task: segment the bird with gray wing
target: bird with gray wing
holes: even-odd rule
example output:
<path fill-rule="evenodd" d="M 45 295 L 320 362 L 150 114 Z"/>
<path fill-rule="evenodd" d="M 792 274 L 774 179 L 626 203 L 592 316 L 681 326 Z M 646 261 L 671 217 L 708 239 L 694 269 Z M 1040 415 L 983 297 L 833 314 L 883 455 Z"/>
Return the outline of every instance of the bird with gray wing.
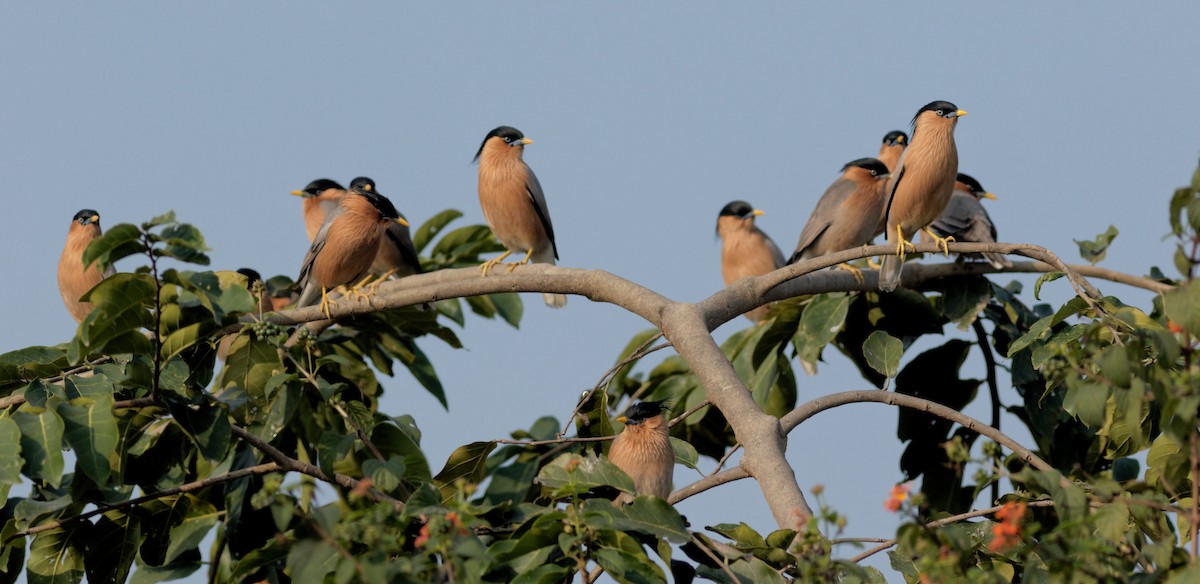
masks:
<path fill-rule="evenodd" d="M 983 199 L 998 199 L 995 195 L 985 190 L 977 180 L 967 174 L 959 173 L 949 202 L 940 217 L 929 225 L 929 230 L 940 237 L 960 242 L 993 243 L 997 241 L 997 230 L 982 203 Z M 996 268 L 1011 267 L 1012 263 L 1004 254 L 985 252 L 981 254 L 977 253 L 959 254 L 960 259 L 983 259 Z"/>
<path fill-rule="evenodd" d="M 397 211 L 398 217 L 406 222 L 389 222 L 370 270 L 371 273 L 379 276 L 377 284 L 392 275 L 403 277 L 423 272 L 410 232 L 406 217 Z M 351 189 L 364 189 L 370 191 L 378 191 L 375 182 L 367 177 L 357 177 L 351 183 Z"/>
<path fill-rule="evenodd" d="M 478 192 L 480 204 L 486 221 L 498 240 L 508 250 L 498 257 L 481 264 L 481 274 L 486 277 L 491 269 L 514 252 L 525 252 L 525 257 L 517 263 L 509 265 L 509 270 L 529 262 L 555 264 L 558 257 L 554 231 L 543 190 L 536 176 L 522 158 L 525 145 L 534 143 L 517 129 L 507 126 L 500 126 L 488 132 L 474 158 L 479 163 Z M 553 308 L 560 308 L 566 305 L 566 296 L 562 294 L 544 293 L 544 303 Z"/>
<path fill-rule="evenodd" d="M 722 240 L 721 266 L 722 276 L 726 286 L 743 278 L 765 274 L 783 266 L 785 262 L 781 250 L 764 232 L 755 225 L 755 218 L 764 213 L 744 201 L 737 200 L 729 203 L 722 208 L 719 214 L 716 228 L 717 234 Z M 768 310 L 768 306 L 761 306 L 743 315 L 755 322 L 762 320 Z"/>
<path fill-rule="evenodd" d="M 905 253 L 913 247 L 911 241 L 915 234 L 938 218 L 949 202 L 958 168 L 958 157 L 953 133 L 958 119 L 968 113 L 948 101 L 934 101 L 919 109 L 913 120 L 913 129 L 908 145 L 901 155 L 886 186 L 885 229 L 888 244 L 895 246 L 896 254 L 884 257 L 879 273 L 879 288 L 883 291 L 893 291 L 899 284 Z M 945 239 L 934 236 L 934 240 L 944 247 Z"/>
<path fill-rule="evenodd" d="M 873 158 L 859 158 L 842 166 L 842 176 L 826 189 L 801 232 L 797 245 L 789 261 L 793 263 L 868 244 L 883 228 L 884 188 L 889 176 L 887 168 L 880 160 Z M 839 268 L 848 269 L 855 275 L 856 280 L 862 280 L 858 270 L 842 263 Z"/>

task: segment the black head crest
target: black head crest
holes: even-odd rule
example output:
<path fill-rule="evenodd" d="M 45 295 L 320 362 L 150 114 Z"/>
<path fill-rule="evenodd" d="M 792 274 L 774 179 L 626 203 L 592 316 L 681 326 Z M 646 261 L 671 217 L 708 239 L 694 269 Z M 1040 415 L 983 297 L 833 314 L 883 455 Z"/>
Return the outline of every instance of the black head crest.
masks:
<path fill-rule="evenodd" d="M 375 183 L 370 177 L 360 176 L 352 180 L 350 184 L 350 189 L 357 189 L 367 191 L 378 191 Z"/>
<path fill-rule="evenodd" d="M 842 173 L 851 168 L 861 168 L 870 171 L 875 176 L 881 176 L 890 173 L 886 165 L 876 158 L 871 157 L 867 157 L 854 160 L 845 164 L 841 169 Z"/>
<path fill-rule="evenodd" d="M 393 220 L 401 217 L 400 213 L 389 199 L 381 194 L 373 188 L 367 189 L 364 184 L 357 187 L 352 187 L 350 192 L 365 198 L 377 209 L 383 219 Z"/>
<path fill-rule="evenodd" d="M 83 225 L 87 225 L 93 223 L 98 223 L 99 215 L 97 211 L 90 209 L 82 209 L 74 215 L 73 220 Z"/>
<path fill-rule="evenodd" d="M 482 151 L 488 140 L 494 137 L 498 137 L 502 139 L 510 145 L 525 138 L 524 134 L 515 128 L 508 126 L 499 126 L 488 133 L 481 144 L 472 162 L 477 162 L 482 154 Z"/>
<path fill-rule="evenodd" d="M 894 130 L 884 135 L 882 142 L 885 146 L 905 145 L 909 139 L 905 132 L 898 130 Z"/>
<path fill-rule="evenodd" d="M 239 268 L 236 272 L 244 276 L 248 279 L 249 284 L 253 285 L 256 282 L 263 280 L 260 273 L 255 270 L 248 268 Z"/>
<path fill-rule="evenodd" d="M 309 197 L 319 196 L 323 192 L 330 189 L 344 190 L 344 188 L 337 182 L 327 178 L 320 178 L 311 182 L 300 192 L 302 196 Z"/>
<path fill-rule="evenodd" d="M 958 173 L 956 179 L 959 182 L 963 183 L 968 187 L 971 194 L 979 196 L 987 192 L 978 181 L 971 176 L 964 173 Z"/>
<path fill-rule="evenodd" d="M 625 415 L 628 423 L 637 425 L 659 415 L 666 411 L 665 403 L 661 401 L 643 401 L 633 405 L 626 410 Z"/>
<path fill-rule="evenodd" d="M 931 111 L 942 117 L 952 117 L 956 116 L 959 109 L 956 105 L 950 102 L 941 100 L 931 102 L 919 109 L 913 119 L 914 126 L 918 116 L 922 113 L 927 111 Z"/>

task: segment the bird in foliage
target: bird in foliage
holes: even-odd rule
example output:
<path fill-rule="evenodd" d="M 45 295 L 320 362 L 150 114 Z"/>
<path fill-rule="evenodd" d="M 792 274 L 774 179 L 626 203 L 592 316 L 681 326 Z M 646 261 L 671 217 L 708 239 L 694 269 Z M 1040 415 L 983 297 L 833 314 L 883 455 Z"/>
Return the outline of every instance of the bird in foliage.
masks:
<path fill-rule="evenodd" d="M 370 269 L 371 273 L 379 276 L 377 284 L 394 274 L 399 277 L 423 273 L 416 249 L 411 237 L 407 221 L 403 214 L 398 212 L 398 219 L 404 219 L 404 223 L 397 222 L 389 223 Z M 364 189 L 370 191 L 377 191 L 375 182 L 367 177 L 357 177 L 351 183 L 351 189 Z"/>
<path fill-rule="evenodd" d="M 905 252 L 912 247 L 911 241 L 915 234 L 939 217 L 949 201 L 957 173 L 958 159 L 954 136 L 954 130 L 959 118 L 968 113 L 948 101 L 934 101 L 922 107 L 914 117 L 912 133 L 909 142 L 892 172 L 886 188 L 886 218 L 885 231 L 888 244 L 896 246 L 896 255 L 885 256 L 879 274 L 879 286 L 882 291 L 893 291 L 899 283 Z M 935 241 L 948 252 L 945 239 L 933 235 Z"/>
<path fill-rule="evenodd" d="M 939 218 L 929 225 L 929 230 L 940 237 L 960 242 L 992 243 L 997 241 L 997 229 L 982 204 L 983 199 L 998 199 L 993 193 L 986 191 L 976 179 L 964 173 L 958 173 L 949 203 Z M 1012 263 L 1004 254 L 985 252 L 981 254 L 973 253 L 959 255 L 960 259 L 984 259 L 996 268 L 1011 267 Z"/>
<path fill-rule="evenodd" d="M 345 286 L 347 294 L 367 299 L 367 294 L 358 289 L 369 271 L 390 223 L 407 224 L 390 201 L 368 184 L 351 189 L 334 210 L 327 215 L 304 260 L 297 284 L 301 292 L 297 307 L 313 305 L 320 297 L 320 305 L 326 317 L 330 317 L 330 305 L 335 303 L 328 298 L 328 291 Z"/>
<path fill-rule="evenodd" d="M 101 236 L 102 232 L 99 222 L 100 218 L 97 211 L 90 209 L 83 209 L 74 215 L 68 231 L 65 246 L 60 257 L 57 273 L 58 285 L 65 306 L 77 323 L 83 321 L 93 308 L 91 303 L 81 302 L 80 298 L 103 279 L 113 273 L 112 267 L 102 272 L 96 264 L 83 266 L 83 253 L 92 241 Z"/>
<path fill-rule="evenodd" d="M 822 195 L 804 227 L 789 263 L 817 257 L 867 244 L 883 230 L 884 189 L 889 175 L 887 167 L 880 160 L 873 158 L 859 158 L 842 166 L 842 176 L 833 182 Z M 862 277 L 857 269 L 842 263 L 839 268 L 850 270 L 860 282 Z"/>
<path fill-rule="evenodd" d="M 488 132 L 474 158 L 479 164 L 478 193 L 481 207 L 486 221 L 498 240 L 507 249 L 503 254 L 482 264 L 481 273 L 485 277 L 490 270 L 514 252 L 526 254 L 522 260 L 509 266 L 509 270 L 529 262 L 555 264 L 558 257 L 554 232 L 543 190 L 536 176 L 522 158 L 525 146 L 534 142 L 517 129 L 507 126 L 500 126 Z M 546 305 L 560 309 L 566 302 L 566 295 L 546 293 L 542 295 Z"/>
<path fill-rule="evenodd" d="M 307 237 L 311 243 L 323 224 L 326 216 L 335 209 L 347 193 L 346 189 L 332 179 L 320 178 L 309 183 L 303 190 L 290 191 L 291 195 L 303 197 L 302 210 Z"/>
<path fill-rule="evenodd" d="M 745 277 L 757 276 L 768 273 L 783 266 L 785 262 L 781 251 L 771 238 L 755 225 L 755 218 L 763 214 L 763 211 L 756 209 L 746 201 L 736 200 L 729 203 L 722 208 L 717 218 L 716 233 L 722 239 L 721 260 L 721 270 L 723 279 L 726 286 Z M 748 312 L 743 315 L 755 322 L 761 321 L 770 307 L 762 306 Z"/>
<path fill-rule="evenodd" d="M 908 135 L 904 132 L 897 129 L 886 134 L 883 138 L 879 153 L 878 158 L 887 168 L 889 172 L 894 169 L 900 156 L 908 142 Z"/>
<path fill-rule="evenodd" d="M 666 409 L 661 401 L 644 401 L 635 404 L 626 410 L 625 414 L 615 420 L 625 424 L 624 430 L 612 441 L 608 456 L 610 460 L 633 479 L 637 493 L 641 495 L 651 495 L 666 499 L 672 490 L 674 456 L 668 432 L 669 428 Z M 632 495 L 622 494 L 617 503 L 626 503 L 632 501 Z"/>

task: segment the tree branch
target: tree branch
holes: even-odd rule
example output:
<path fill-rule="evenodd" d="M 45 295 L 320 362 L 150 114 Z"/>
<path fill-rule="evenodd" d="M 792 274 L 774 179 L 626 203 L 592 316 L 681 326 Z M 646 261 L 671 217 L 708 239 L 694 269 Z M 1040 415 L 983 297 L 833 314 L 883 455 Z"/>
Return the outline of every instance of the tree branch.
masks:
<path fill-rule="evenodd" d="M 990 508 L 972 511 L 925 523 L 925 527 L 937 527 L 977 517 L 991 515 L 1000 510 L 1004 505 L 999 505 Z M 850 558 L 850 562 L 856 563 L 881 551 L 886 550 L 897 544 L 897 539 L 888 539 L 879 545 Z M 1027 501 L 1027 506 L 1033 508 L 1054 506 L 1054 502 L 1050 500 Z"/>
<path fill-rule="evenodd" d="M 1042 471 L 1054 471 L 1055 469 L 1031 451 L 998 430 L 982 422 L 953 409 L 931 401 L 911 396 L 888 391 L 874 390 L 862 390 L 837 393 L 814 399 L 796 408 L 781 418 L 780 422 L 784 432 L 788 433 L 809 418 L 823 411 L 847 404 L 872 402 L 916 409 L 956 423 L 970 430 L 983 435 L 1007 447 L 1029 464 Z"/>
<path fill-rule="evenodd" d="M 750 475 L 744 468 L 738 466 L 700 479 L 671 493 L 667 501 L 674 504 L 695 495 L 724 484 L 749 477 Z"/>

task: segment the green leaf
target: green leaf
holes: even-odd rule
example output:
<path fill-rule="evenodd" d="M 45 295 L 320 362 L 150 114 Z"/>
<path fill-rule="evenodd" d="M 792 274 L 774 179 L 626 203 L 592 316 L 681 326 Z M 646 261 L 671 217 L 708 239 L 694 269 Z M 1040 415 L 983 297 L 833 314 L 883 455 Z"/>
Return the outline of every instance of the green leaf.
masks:
<path fill-rule="evenodd" d="M 1107 250 L 1119 232 L 1114 226 L 1110 225 L 1106 231 L 1096 236 L 1093 241 L 1088 241 L 1074 240 L 1078 245 L 1081 257 L 1085 260 L 1094 265 L 1105 258 Z"/>
<path fill-rule="evenodd" d="M 610 486 L 631 494 L 636 494 L 636 488 L 631 478 L 623 472 L 617 466 L 606 459 L 567 453 L 560 456 L 542 468 L 537 477 L 540 484 L 553 492 L 555 497 L 583 494 L 597 487 Z"/>
<path fill-rule="evenodd" d="M 442 492 L 444 501 L 450 500 L 456 491 L 455 482 L 460 479 L 472 484 L 476 484 L 482 480 L 486 465 L 486 458 L 496 447 L 496 442 L 475 442 L 458 448 L 452 453 L 441 471 L 434 477 L 434 481 Z"/>
<path fill-rule="evenodd" d="M 1200 336 L 1200 283 L 1193 281 L 1182 284 L 1178 287 L 1168 291 L 1164 296 L 1164 309 L 1167 316 L 1170 320 L 1183 327 L 1193 336 Z"/>
<path fill-rule="evenodd" d="M 942 290 L 942 312 L 946 319 L 957 323 L 960 330 L 966 330 L 989 302 L 992 297 L 992 286 L 989 280 L 982 276 L 966 276 L 944 280 Z"/>
<path fill-rule="evenodd" d="M 176 222 L 176 214 L 174 210 L 170 210 L 166 212 L 150 219 L 149 221 L 142 223 L 142 229 L 148 231 L 155 227 Z"/>
<path fill-rule="evenodd" d="M 448 404 L 444 389 L 431 362 L 422 350 L 411 339 L 407 339 L 407 345 L 411 352 L 411 360 L 401 360 L 417 381 L 432 395 L 437 399 L 444 409 L 448 409 Z"/>
<path fill-rule="evenodd" d="M 903 350 L 903 342 L 882 331 L 875 331 L 869 335 L 863 345 L 863 353 L 869 365 L 876 371 L 889 378 L 895 377 L 899 369 L 899 363 Z"/>
<path fill-rule="evenodd" d="M 18 424 L 7 413 L 0 413 L 0 444 L 4 445 L 0 450 L 0 509 L 7 505 L 8 487 L 22 482 L 21 473 L 24 462 L 19 448 L 13 448 L 21 442 L 21 430 Z"/>
<path fill-rule="evenodd" d="M 743 522 L 736 524 L 720 524 L 712 526 L 708 526 L 706 529 L 724 536 L 734 542 L 734 546 L 742 550 L 749 550 L 763 548 L 767 547 L 765 539 L 755 530 Z"/>
<path fill-rule="evenodd" d="M 160 236 L 166 245 L 165 249 L 161 250 L 161 254 L 185 262 L 202 265 L 208 265 L 210 260 L 203 252 L 208 250 L 203 236 L 197 228 L 189 224 L 183 223 L 173 223 L 168 225 L 161 231 Z"/>
<path fill-rule="evenodd" d="M 118 462 L 117 453 L 118 437 L 117 424 L 112 412 L 113 398 L 110 394 L 106 396 L 82 397 L 65 402 L 59 402 L 56 411 L 62 418 L 65 424 L 64 438 L 74 451 L 77 459 L 78 467 L 99 486 L 107 486 L 112 471 Z"/>
<path fill-rule="evenodd" d="M 1125 457 L 1114 461 L 1112 473 L 1114 481 L 1122 482 L 1136 480 L 1140 472 L 1140 464 L 1137 459 Z"/>
<path fill-rule="evenodd" d="M 683 465 L 694 470 L 699 470 L 697 466 L 698 462 L 698 451 L 689 443 L 676 437 L 670 437 L 671 445 L 675 458 L 676 463 Z"/>
<path fill-rule="evenodd" d="M 147 249 L 141 240 L 142 234 L 136 226 L 128 224 L 119 224 L 110 228 L 88 245 L 82 256 L 82 262 L 85 267 L 97 263 L 103 269 L 126 257 L 137 254 L 145 253 Z"/>
<path fill-rule="evenodd" d="M 817 361 L 823 348 L 842 330 L 853 297 L 841 292 L 815 295 L 801 315 L 799 326 L 793 339 L 801 364 L 810 375 L 815 374 Z"/>
<path fill-rule="evenodd" d="M 1169 215 L 1172 232 L 1177 236 L 1182 236 L 1183 234 L 1181 219 L 1181 214 L 1184 209 L 1189 207 L 1192 201 L 1196 199 L 1196 194 L 1191 188 L 1184 187 L 1175 190 L 1170 202 L 1170 215 Z"/>
<path fill-rule="evenodd" d="M 340 557 L 336 549 L 323 541 L 304 540 L 296 543 L 288 555 L 286 572 L 290 575 L 294 584 L 324 584 L 325 576 L 333 571 L 336 567 Z"/>
<path fill-rule="evenodd" d="M 488 295 L 496 309 L 498 315 L 506 322 L 514 328 L 518 328 L 523 314 L 523 304 L 518 294 L 514 293 L 495 293 Z"/>
<path fill-rule="evenodd" d="M 78 337 L 72 351 L 78 356 L 94 353 L 99 354 L 115 352 L 149 353 L 150 342 L 139 330 L 153 328 L 153 318 L 149 311 L 156 293 L 155 281 L 146 274 L 118 273 L 103 280 L 83 298 L 94 304 L 93 310 L 80 324 Z"/>
<path fill-rule="evenodd" d="M 1078 419 L 1091 429 L 1099 429 L 1105 422 L 1105 405 L 1110 394 L 1102 385 L 1095 383 L 1079 383 L 1068 389 L 1064 398 L 1063 405 L 1064 410 Z"/>
<path fill-rule="evenodd" d="M 644 553 L 640 555 L 632 554 L 622 550 L 604 547 L 596 551 L 595 559 L 598 564 L 605 569 L 605 572 L 617 581 L 623 584 L 634 584 L 666 582 L 666 578 L 660 567 L 652 562 Z"/>
<path fill-rule="evenodd" d="M 275 373 L 283 370 L 278 350 L 268 341 L 255 339 L 251 332 L 237 335 L 230 345 L 225 364 L 220 373 L 216 387 L 222 389 L 235 385 L 245 391 L 257 405 L 262 405 L 267 398 L 266 389 L 267 383 Z"/>
<path fill-rule="evenodd" d="M 463 213 L 455 209 L 447 209 L 440 212 L 427 220 L 413 232 L 412 237 L 415 248 L 418 253 L 422 252 L 425 248 L 441 231 L 447 225 L 459 217 L 463 216 Z"/>
<path fill-rule="evenodd" d="M 595 499 L 588 500 L 584 511 L 602 506 L 607 510 L 613 510 L 613 524 L 616 529 L 623 531 L 635 531 L 661 537 L 677 544 L 684 543 L 690 539 L 690 534 L 687 529 L 687 524 L 671 504 L 661 498 L 650 496 L 638 496 L 630 504 L 620 507 L 614 507 L 606 501 Z"/>
<path fill-rule="evenodd" d="M 62 444 L 64 429 L 63 419 L 52 409 L 33 408 L 27 404 L 17 410 L 13 415 L 13 419 L 21 429 L 21 452 L 25 461 L 24 474 L 34 479 L 44 481 L 57 489 L 60 485 L 64 468 L 63 448 Z M 57 398 L 53 398 L 48 404 L 57 403 Z"/>
<path fill-rule="evenodd" d="M 30 544 L 28 563 L 26 567 L 28 582 L 32 584 L 72 584 L 79 583 L 85 574 L 84 565 L 84 555 L 80 547 L 84 539 L 80 530 L 91 526 L 86 524 L 70 530 L 60 528 L 36 534 Z"/>
<path fill-rule="evenodd" d="M 86 571 L 90 582 L 126 582 L 132 568 L 142 536 L 140 522 L 135 514 L 116 511 L 109 511 L 101 516 L 90 533 L 86 546 Z"/>
<path fill-rule="evenodd" d="M 166 563 L 170 564 L 175 562 L 183 553 L 197 548 L 205 536 L 223 514 L 210 503 L 201 499 L 188 495 L 187 513 L 181 522 L 170 528 L 170 542 L 166 551 Z"/>
<path fill-rule="evenodd" d="M 1034 290 L 1034 298 L 1040 300 L 1040 291 L 1043 284 L 1057 280 L 1065 276 L 1065 272 L 1047 272 L 1039 277 L 1035 283 Z"/>
<path fill-rule="evenodd" d="M 70 365 L 66 352 L 56 347 L 32 346 L 26 348 L 13 351 L 0 355 L 0 364 L 6 365 L 0 371 L 4 374 L 0 380 L 0 387 L 20 385 L 37 378 L 55 376 Z"/>
<path fill-rule="evenodd" d="M 148 565 L 141 561 L 136 561 L 137 569 L 128 584 L 154 584 L 164 581 L 177 580 L 185 578 L 197 571 L 201 566 L 198 553 L 193 557 L 188 553 L 188 558 L 175 563 L 158 567 Z"/>
<path fill-rule="evenodd" d="M 374 458 L 366 460 L 362 464 L 363 472 L 365 476 L 370 478 L 378 489 L 384 492 L 392 492 L 400 486 L 405 474 L 405 466 L 401 457 L 391 455 L 385 464 Z"/>
<path fill-rule="evenodd" d="M 1152 485 L 1160 485 L 1177 490 L 1186 482 L 1188 470 L 1188 459 L 1183 443 L 1177 438 L 1165 432 L 1157 437 L 1151 445 L 1147 457 L 1147 468 L 1145 476 L 1146 482 Z"/>

